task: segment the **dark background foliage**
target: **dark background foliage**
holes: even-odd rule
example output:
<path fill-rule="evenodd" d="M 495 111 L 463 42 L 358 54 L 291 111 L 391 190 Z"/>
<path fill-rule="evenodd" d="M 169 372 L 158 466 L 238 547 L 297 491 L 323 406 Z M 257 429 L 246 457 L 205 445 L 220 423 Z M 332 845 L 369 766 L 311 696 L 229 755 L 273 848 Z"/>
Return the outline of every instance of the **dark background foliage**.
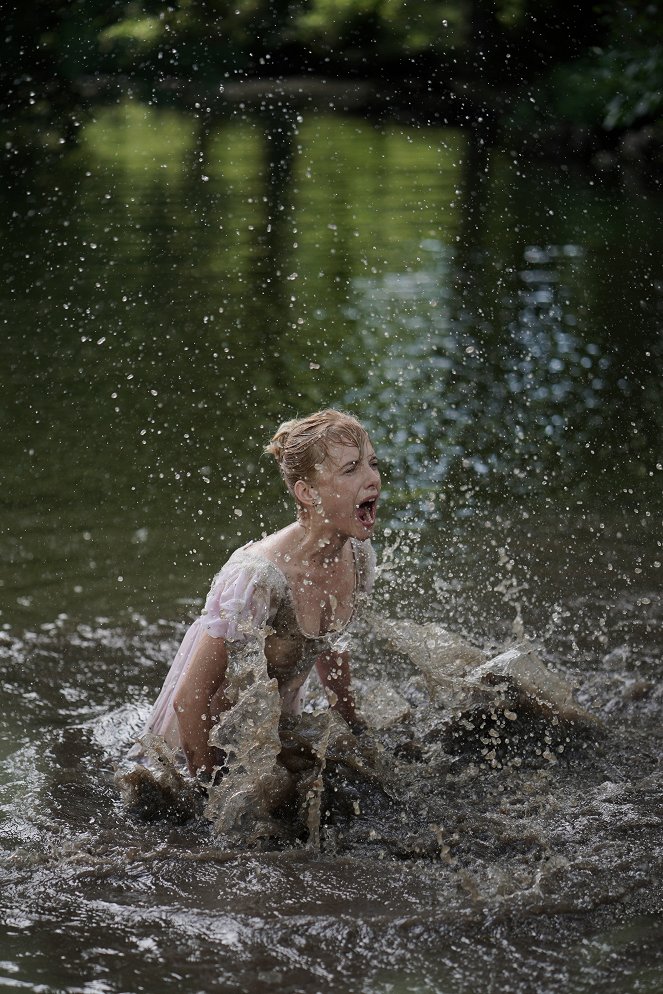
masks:
<path fill-rule="evenodd" d="M 658 155 L 661 143 L 660 115 L 663 86 L 663 24 L 658 4 L 637 0 L 626 3 L 560 4 L 551 0 L 406 0 L 307 0 L 295 3 L 284 0 L 181 0 L 170 4 L 117 0 L 42 0 L 16 7 L 5 17 L 4 89 L 7 95 L 4 126 L 12 145 L 25 146 L 37 126 L 41 140 L 72 141 L 85 108 L 128 84 L 155 100 L 218 99 L 222 85 L 227 99 L 235 84 L 262 78 L 371 82 L 390 111 L 406 108 L 438 123 L 489 122 L 511 137 L 535 138 L 542 148 L 560 141 L 583 148 L 590 134 L 592 147 L 616 148 L 628 132 L 640 135 L 628 148 L 631 157 Z"/>

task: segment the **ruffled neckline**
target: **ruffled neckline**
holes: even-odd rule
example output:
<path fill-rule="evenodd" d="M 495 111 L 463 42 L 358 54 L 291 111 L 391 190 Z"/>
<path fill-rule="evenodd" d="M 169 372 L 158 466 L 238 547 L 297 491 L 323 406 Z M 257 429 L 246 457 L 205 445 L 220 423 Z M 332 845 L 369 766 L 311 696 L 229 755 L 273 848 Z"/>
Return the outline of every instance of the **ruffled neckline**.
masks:
<path fill-rule="evenodd" d="M 302 626 L 296 611 L 295 602 L 291 587 L 287 577 L 281 568 L 271 560 L 257 551 L 251 551 L 253 541 L 237 550 L 236 555 L 243 554 L 271 568 L 276 573 L 285 589 L 290 602 L 292 613 L 300 633 L 302 637 L 310 641 L 317 641 L 339 636 L 346 631 L 354 619 L 356 611 L 357 595 L 359 584 L 359 576 L 355 541 L 350 538 L 354 568 L 354 582 L 352 598 L 352 608 L 349 616 L 342 626 L 329 629 L 325 632 L 314 635 L 306 632 Z"/>

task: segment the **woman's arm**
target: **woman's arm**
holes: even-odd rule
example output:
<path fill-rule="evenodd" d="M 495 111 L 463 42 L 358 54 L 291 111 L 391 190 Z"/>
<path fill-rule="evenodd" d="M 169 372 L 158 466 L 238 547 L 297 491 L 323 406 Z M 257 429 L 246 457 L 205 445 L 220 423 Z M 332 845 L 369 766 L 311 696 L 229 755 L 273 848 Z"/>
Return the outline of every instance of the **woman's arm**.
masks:
<path fill-rule="evenodd" d="M 329 651 L 320 655 L 316 661 L 316 670 L 329 699 L 331 708 L 337 711 L 355 732 L 366 728 L 366 722 L 356 713 L 354 698 L 350 688 L 351 679 L 350 666 L 350 655 L 348 651 L 337 652 Z"/>
<path fill-rule="evenodd" d="M 224 639 L 211 637 L 206 633 L 201 636 L 199 643 L 183 677 L 176 688 L 173 703 L 178 723 L 181 743 L 192 775 L 200 773 L 211 775 L 215 767 L 222 764 L 222 754 L 208 743 L 210 731 L 220 713 L 229 709 L 231 705 L 224 693 L 224 686 L 228 657 Z"/>

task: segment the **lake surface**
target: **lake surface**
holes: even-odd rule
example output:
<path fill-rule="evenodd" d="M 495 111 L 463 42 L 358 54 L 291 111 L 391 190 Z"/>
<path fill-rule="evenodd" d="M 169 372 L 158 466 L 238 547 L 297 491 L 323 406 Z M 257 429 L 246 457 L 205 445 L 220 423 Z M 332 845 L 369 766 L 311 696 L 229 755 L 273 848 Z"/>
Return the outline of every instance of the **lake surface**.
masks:
<path fill-rule="evenodd" d="M 610 185 L 566 162 L 532 163 L 511 150 L 490 150 L 469 133 L 279 108 L 212 120 L 129 101 L 96 110 L 74 147 L 13 168 L 3 185 L 3 469 L 0 600 L 0 660 L 4 708 L 0 719 L 1 893 L 0 983 L 7 989 L 79 992 L 197 991 L 536 992 L 658 992 L 663 982 L 661 900 L 661 561 L 663 237 L 660 197 L 625 181 Z M 553 763 L 527 748 L 516 765 L 438 750 L 392 768 L 393 804 L 356 783 L 358 813 L 333 808 L 315 845 L 219 840 L 204 822 L 143 824 L 124 810 L 112 774 L 159 686 L 187 623 L 199 611 L 211 577 L 234 547 L 292 518 L 276 472 L 261 450 L 280 420 L 329 404 L 351 408 L 367 424 L 384 466 L 385 492 L 376 544 L 383 567 L 374 598 L 379 611 L 396 619 L 440 623 L 491 655 L 525 636 L 600 722 L 600 732 L 571 741 Z M 412 662 L 372 633 L 356 640 L 359 693 L 384 678 L 417 708 L 422 693 Z M 376 741 L 391 756 L 395 731 Z"/>

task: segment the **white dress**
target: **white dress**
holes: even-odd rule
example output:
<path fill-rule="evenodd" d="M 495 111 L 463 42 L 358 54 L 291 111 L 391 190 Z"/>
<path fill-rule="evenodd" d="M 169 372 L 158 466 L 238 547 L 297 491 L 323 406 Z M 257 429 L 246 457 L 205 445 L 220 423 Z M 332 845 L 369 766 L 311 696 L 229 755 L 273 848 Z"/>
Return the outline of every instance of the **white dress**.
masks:
<path fill-rule="evenodd" d="M 355 566 L 355 582 L 352 614 L 347 622 L 322 634 L 313 636 L 304 632 L 297 619 L 292 594 L 286 577 L 276 565 L 253 550 L 251 542 L 234 552 L 214 579 L 201 614 L 188 629 L 169 670 L 142 734 L 161 736 L 174 751 L 180 748 L 179 728 L 173 704 L 179 682 L 186 680 L 188 668 L 200 639 L 205 633 L 214 638 L 223 638 L 229 653 L 229 670 L 237 650 L 243 648 L 252 640 L 267 647 L 270 639 L 277 639 L 297 663 L 286 673 L 289 679 L 308 671 L 321 653 L 330 649 L 340 651 L 347 647 L 349 631 L 363 596 L 371 592 L 375 574 L 375 555 L 370 542 L 351 540 Z M 129 754 L 129 758 L 138 759 L 144 754 L 139 741 Z"/>

